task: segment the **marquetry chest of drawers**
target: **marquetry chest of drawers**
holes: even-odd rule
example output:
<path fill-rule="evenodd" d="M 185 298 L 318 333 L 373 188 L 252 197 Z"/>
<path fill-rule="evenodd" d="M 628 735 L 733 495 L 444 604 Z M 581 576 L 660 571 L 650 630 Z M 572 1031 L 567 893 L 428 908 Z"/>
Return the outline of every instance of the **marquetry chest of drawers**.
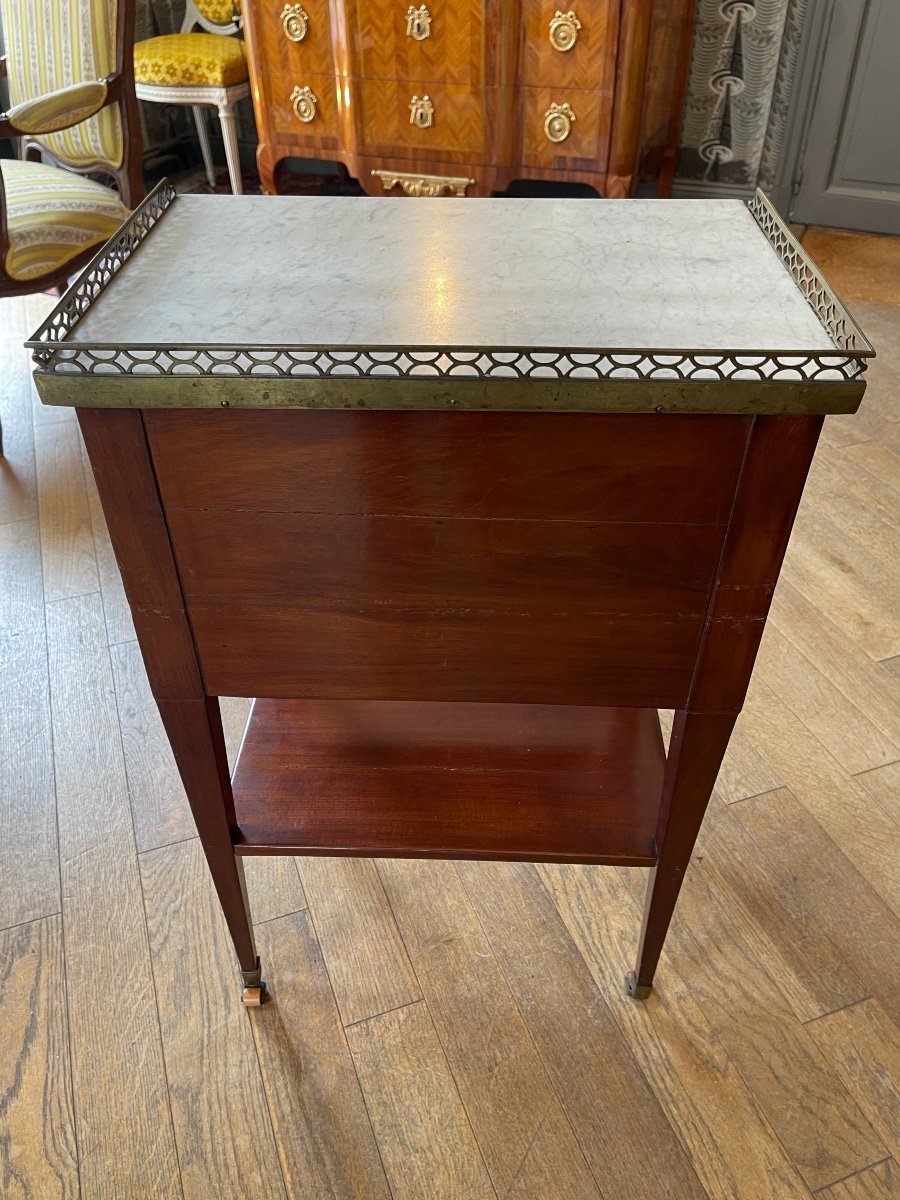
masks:
<path fill-rule="evenodd" d="M 400 0 L 244 0 L 245 23 L 259 141 L 258 162 L 264 189 L 279 191 L 279 165 L 289 156 L 340 161 L 372 195 L 400 189 L 411 195 L 488 195 L 521 178 L 589 183 L 604 197 L 629 195 L 639 171 L 647 174 L 673 166 L 689 42 L 691 0 L 563 0 L 563 8 L 552 0 L 430 0 L 426 5 Z"/>

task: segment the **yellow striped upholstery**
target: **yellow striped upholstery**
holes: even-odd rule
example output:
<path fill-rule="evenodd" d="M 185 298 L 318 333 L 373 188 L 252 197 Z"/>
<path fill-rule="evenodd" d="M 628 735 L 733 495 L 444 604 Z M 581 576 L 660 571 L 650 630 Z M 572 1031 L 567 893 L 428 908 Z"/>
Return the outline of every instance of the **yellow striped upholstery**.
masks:
<path fill-rule="evenodd" d="M 93 80 L 112 74 L 115 69 L 115 32 L 118 0 L 0 0 L 0 15 L 7 53 L 10 104 L 14 106 L 73 84 Z M 110 105 L 72 128 L 40 137 L 39 141 L 59 159 L 82 169 L 91 166 L 117 168 L 122 164 L 124 152 L 123 132 L 118 106 Z"/>
<path fill-rule="evenodd" d="M 27 134 L 40 134 L 68 127 L 98 111 L 106 101 L 107 85 L 98 81 L 80 84 L 75 84 L 47 95 L 28 100 L 9 109 L 6 115 L 19 132 Z"/>
<path fill-rule="evenodd" d="M 134 47 L 135 83 L 165 86 L 200 86 L 225 87 L 240 83 L 247 79 L 248 71 L 242 42 L 234 38 L 213 34 L 192 32 L 165 35 L 141 41 Z"/>
<path fill-rule="evenodd" d="M 6 199 L 9 242 L 5 263 L 7 273 L 14 279 L 23 281 L 54 272 L 89 246 L 106 241 L 129 214 L 117 193 L 87 178 L 45 164 L 3 159 L 0 166 Z"/>

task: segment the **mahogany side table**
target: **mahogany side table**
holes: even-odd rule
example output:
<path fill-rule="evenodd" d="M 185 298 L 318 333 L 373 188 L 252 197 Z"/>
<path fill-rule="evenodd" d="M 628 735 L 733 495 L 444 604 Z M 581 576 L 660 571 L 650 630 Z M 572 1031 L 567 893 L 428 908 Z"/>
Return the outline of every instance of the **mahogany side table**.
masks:
<path fill-rule="evenodd" d="M 76 406 L 147 669 L 237 953 L 247 1005 L 264 998 L 244 883 L 242 856 L 268 853 L 492 859 L 648 866 L 651 871 L 636 966 L 625 982 L 632 997 L 646 997 L 698 831 L 748 682 L 823 416 L 858 409 L 870 345 L 765 199 L 709 201 L 461 200 L 178 196 L 163 182 L 100 252 L 30 341 L 43 402 Z M 220 695 L 257 696 L 233 779 L 229 779 L 218 702 Z M 676 710 L 668 754 L 659 735 L 658 708 Z"/>

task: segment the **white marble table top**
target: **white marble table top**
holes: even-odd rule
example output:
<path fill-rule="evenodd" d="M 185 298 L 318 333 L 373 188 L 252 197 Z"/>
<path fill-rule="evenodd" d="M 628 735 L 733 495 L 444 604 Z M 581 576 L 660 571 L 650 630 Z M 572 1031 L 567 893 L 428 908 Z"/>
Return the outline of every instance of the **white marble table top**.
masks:
<path fill-rule="evenodd" d="M 69 335 L 68 343 L 173 344 L 370 346 L 589 349 L 820 351 L 834 349 L 831 339 L 744 204 L 737 200 L 392 199 L 388 198 L 179 196 L 153 231 Z"/>

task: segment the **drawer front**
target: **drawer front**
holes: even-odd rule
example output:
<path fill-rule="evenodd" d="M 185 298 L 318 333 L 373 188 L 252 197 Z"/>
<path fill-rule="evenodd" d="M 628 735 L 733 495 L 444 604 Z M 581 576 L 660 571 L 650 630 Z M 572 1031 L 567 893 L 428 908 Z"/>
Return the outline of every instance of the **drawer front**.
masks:
<path fill-rule="evenodd" d="M 485 30 L 482 0 L 432 0 L 426 5 L 410 4 L 408 0 L 352 0 L 349 6 L 354 72 L 370 79 L 391 80 L 426 80 L 474 86 L 483 82 L 482 70 Z"/>
<path fill-rule="evenodd" d="M 521 161 L 524 165 L 556 169 L 582 169 L 604 171 L 607 165 L 611 128 L 612 95 L 595 90 L 576 90 L 561 88 L 535 87 L 516 89 L 516 102 L 521 105 L 522 135 Z"/>
<path fill-rule="evenodd" d="M 442 156 L 453 153 L 484 159 L 488 152 L 487 115 L 488 94 L 483 90 L 437 83 L 371 80 L 356 83 L 360 99 L 365 153 L 388 157 L 395 156 L 416 159 Z M 417 117 L 410 107 L 418 99 Z"/>
<path fill-rule="evenodd" d="M 292 72 L 327 74 L 333 72 L 332 43 L 328 0 L 304 0 L 300 3 L 290 0 L 258 0 L 248 6 L 247 20 L 253 22 L 255 36 L 252 41 L 261 47 L 260 60 L 256 64 L 257 73 Z"/>
<path fill-rule="evenodd" d="M 290 140 L 299 147 L 321 147 L 323 138 L 336 140 L 340 135 L 339 92 L 335 76 L 308 74 L 298 69 L 294 71 L 264 74 L 257 80 L 260 106 L 271 134 L 277 140 Z M 302 121 L 298 112 L 310 118 Z M 306 94 L 307 87 L 312 96 Z"/>
<path fill-rule="evenodd" d="M 613 90 L 615 65 L 618 32 L 618 0 L 564 0 L 560 3 L 549 0 L 525 0 L 523 7 L 524 35 L 522 43 L 521 81 L 527 85 L 563 88 Z"/>

